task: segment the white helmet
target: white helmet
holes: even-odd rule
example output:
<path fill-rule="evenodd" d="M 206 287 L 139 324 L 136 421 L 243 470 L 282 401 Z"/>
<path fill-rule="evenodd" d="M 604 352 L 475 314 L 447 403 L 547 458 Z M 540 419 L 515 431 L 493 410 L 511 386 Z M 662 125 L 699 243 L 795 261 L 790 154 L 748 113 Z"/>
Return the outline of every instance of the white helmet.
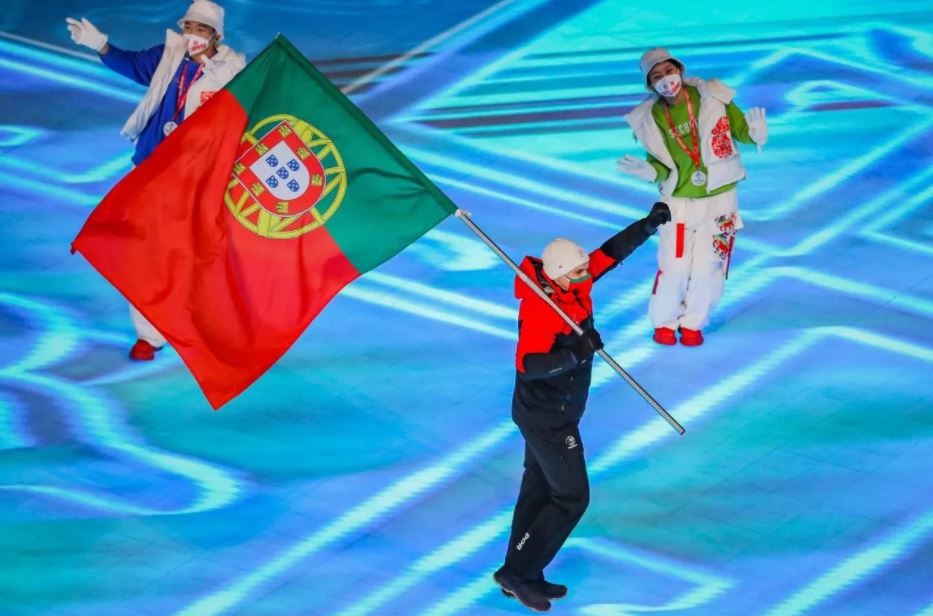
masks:
<path fill-rule="evenodd" d="M 589 255 L 581 246 L 567 239 L 559 238 L 549 243 L 545 248 L 542 254 L 543 268 L 546 275 L 553 280 L 568 274 L 582 265 L 589 261 Z"/>
<path fill-rule="evenodd" d="M 179 28 L 183 28 L 184 21 L 191 21 L 205 24 L 215 29 L 219 38 L 223 38 L 224 34 L 224 9 L 216 3 L 210 0 L 193 0 L 186 13 L 177 23 Z"/>

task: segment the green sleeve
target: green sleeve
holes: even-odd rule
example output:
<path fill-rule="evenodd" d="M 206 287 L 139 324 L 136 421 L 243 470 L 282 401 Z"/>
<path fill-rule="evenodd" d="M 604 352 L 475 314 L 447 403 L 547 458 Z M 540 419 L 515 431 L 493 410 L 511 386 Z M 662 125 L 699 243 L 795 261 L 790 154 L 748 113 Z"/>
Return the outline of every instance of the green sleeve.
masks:
<path fill-rule="evenodd" d="M 657 176 L 654 182 L 659 183 L 665 181 L 670 174 L 670 170 L 660 161 L 648 152 L 647 157 L 648 162 L 657 172 Z"/>
<path fill-rule="evenodd" d="M 733 138 L 741 143 L 753 144 L 754 142 L 749 135 L 749 128 L 743 113 L 739 107 L 734 102 L 730 102 L 726 109 Z"/>

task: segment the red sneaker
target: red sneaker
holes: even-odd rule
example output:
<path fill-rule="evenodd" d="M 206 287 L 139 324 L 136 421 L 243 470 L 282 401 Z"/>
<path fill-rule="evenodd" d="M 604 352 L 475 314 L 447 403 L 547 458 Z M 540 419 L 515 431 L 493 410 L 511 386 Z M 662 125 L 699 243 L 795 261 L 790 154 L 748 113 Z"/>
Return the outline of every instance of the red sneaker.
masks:
<path fill-rule="evenodd" d="M 130 359 L 137 361 L 152 361 L 155 357 L 155 353 L 161 349 L 161 347 L 155 347 L 145 340 L 138 339 L 129 352 Z"/>
<path fill-rule="evenodd" d="M 674 330 L 670 328 L 663 327 L 659 328 L 656 328 L 654 332 L 653 338 L 656 343 L 664 345 L 675 345 L 677 341 Z"/>
<path fill-rule="evenodd" d="M 684 328 L 680 328 L 680 343 L 685 346 L 699 346 L 703 344 L 704 340 L 701 330 L 695 330 Z"/>

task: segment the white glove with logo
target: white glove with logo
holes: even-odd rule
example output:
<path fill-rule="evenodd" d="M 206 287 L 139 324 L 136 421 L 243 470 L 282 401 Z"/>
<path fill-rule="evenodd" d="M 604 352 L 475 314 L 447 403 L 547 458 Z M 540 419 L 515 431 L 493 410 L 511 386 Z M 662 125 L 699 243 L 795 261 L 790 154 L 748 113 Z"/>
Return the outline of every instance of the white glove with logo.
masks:
<path fill-rule="evenodd" d="M 654 182 L 657 176 L 657 170 L 645 160 L 629 155 L 627 155 L 617 160 L 617 166 L 618 170 L 624 173 L 635 176 L 650 182 Z"/>
<path fill-rule="evenodd" d="M 85 46 L 95 51 L 100 51 L 107 44 L 108 36 L 100 32 L 90 21 L 85 18 L 79 20 L 69 17 L 65 19 L 72 39 L 77 44 Z"/>
<path fill-rule="evenodd" d="M 768 129 L 766 119 L 766 112 L 764 108 L 758 107 L 753 107 L 744 115 L 749 128 L 749 135 L 753 141 L 757 144 L 760 153 L 763 145 L 767 142 L 768 136 Z"/>

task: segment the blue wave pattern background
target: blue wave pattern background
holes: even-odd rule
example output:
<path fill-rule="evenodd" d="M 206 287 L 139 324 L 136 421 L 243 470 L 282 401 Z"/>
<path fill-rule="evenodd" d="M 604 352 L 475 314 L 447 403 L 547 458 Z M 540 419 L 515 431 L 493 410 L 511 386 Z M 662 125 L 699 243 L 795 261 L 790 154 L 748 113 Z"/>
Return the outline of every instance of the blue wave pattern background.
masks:
<path fill-rule="evenodd" d="M 536 253 L 557 234 L 593 247 L 646 211 L 656 196 L 651 186 L 615 173 L 615 158 L 642 152 L 620 117 L 645 96 L 636 60 L 648 46 L 667 45 L 700 77 L 718 77 L 739 90 L 738 104 L 768 108 L 771 137 L 763 153 L 742 150 L 749 175 L 739 192 L 746 228 L 739 237 L 726 294 L 700 349 L 659 348 L 651 342 L 646 306 L 655 269 L 653 240 L 596 288 L 597 320 L 608 350 L 689 429 L 681 439 L 604 365 L 597 365 L 583 435 L 593 483 L 592 507 L 548 574 L 573 590 L 555 611 L 600 616 L 656 611 L 696 614 L 933 614 L 933 416 L 933 328 L 933 118 L 933 18 L 924 2 L 725 2 L 664 12 L 650 2 L 512 0 L 467 2 L 228 2 L 227 40 L 250 57 L 281 31 L 355 100 L 426 173 L 514 256 Z M 69 243 L 101 196 L 130 169 L 130 146 L 117 132 L 142 93 L 69 42 L 63 17 L 88 16 L 121 47 L 140 48 L 158 43 L 185 8 L 186 2 L 13 2 L 0 15 L 0 209 L 5 221 L 0 288 L 0 613 L 61 616 L 112 614 L 502 614 L 522 611 L 494 588 L 489 574 L 499 565 L 521 469 L 522 440 L 509 419 L 516 316 L 510 272 L 456 220 L 447 221 L 387 264 L 345 289 L 277 366 L 225 410 L 214 414 L 171 349 L 147 365 L 125 359 L 133 337 L 125 303 L 81 258 L 68 255 Z"/>

